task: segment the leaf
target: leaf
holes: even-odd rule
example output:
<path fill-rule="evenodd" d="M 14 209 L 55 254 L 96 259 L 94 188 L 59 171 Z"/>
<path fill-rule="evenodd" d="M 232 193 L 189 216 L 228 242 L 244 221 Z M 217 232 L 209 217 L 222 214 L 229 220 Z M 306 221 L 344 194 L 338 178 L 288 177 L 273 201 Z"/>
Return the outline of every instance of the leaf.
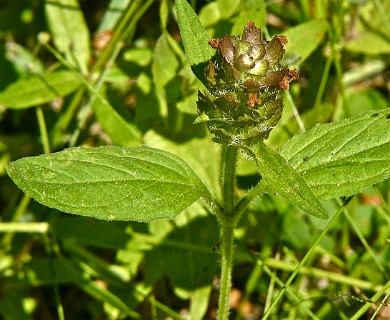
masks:
<path fill-rule="evenodd" d="M 351 40 L 346 43 L 345 48 L 347 50 L 356 53 L 370 55 L 381 55 L 379 54 L 387 55 L 390 51 L 390 45 L 389 41 L 377 34 L 372 32 L 363 32 Z"/>
<path fill-rule="evenodd" d="M 167 138 L 158 134 L 151 130 L 144 137 L 145 144 L 150 147 L 166 151 L 174 154 L 184 160 L 189 164 L 196 174 L 202 181 L 214 196 L 218 198 L 219 187 L 220 189 L 219 178 L 219 151 L 213 142 L 207 139 L 198 139 L 194 138 L 188 141 L 178 144 Z"/>
<path fill-rule="evenodd" d="M 47 22 L 53 37 L 53 40 L 58 50 L 64 53 L 67 61 L 80 68 L 82 74 L 86 74 L 88 69 L 87 66 L 90 59 L 90 34 L 83 15 L 81 11 L 77 0 L 52 0 L 46 1 L 45 7 Z"/>
<path fill-rule="evenodd" d="M 153 78 L 156 88 L 156 93 L 158 96 L 161 108 L 166 113 L 170 110 L 178 109 L 183 112 L 197 114 L 196 110 L 197 90 L 201 85 L 194 75 L 186 62 L 184 68 L 182 62 L 185 61 L 184 53 L 180 52 L 180 48 L 173 48 L 174 40 L 169 34 L 163 33 L 159 38 L 155 47 L 155 52 L 152 69 L 153 73 Z"/>
<path fill-rule="evenodd" d="M 219 6 L 217 2 L 209 2 L 200 8 L 199 15 L 199 19 L 202 25 L 211 37 L 215 37 L 221 34 L 225 34 L 227 31 L 221 33 L 221 27 L 228 31 L 230 29 L 229 24 L 222 20 L 220 15 Z"/>
<path fill-rule="evenodd" d="M 219 0 L 217 1 L 219 8 L 219 10 L 221 14 L 221 18 L 223 19 L 227 19 L 231 17 L 235 11 L 237 7 L 240 3 L 240 1 L 234 0 Z"/>
<path fill-rule="evenodd" d="M 319 218 L 325 219 L 329 218 L 327 214 L 319 201 L 310 189 L 306 182 L 286 161 L 283 157 L 262 143 L 259 143 L 256 150 L 253 150 L 255 153 L 257 165 L 261 175 L 264 179 L 272 188 L 276 192 L 282 197 L 307 213 Z"/>
<path fill-rule="evenodd" d="M 164 227 L 170 226 L 171 230 L 161 239 L 161 243 L 146 251 L 143 263 L 143 269 L 145 272 L 145 282 L 152 285 L 156 283 L 161 277 L 169 277 L 176 292 L 181 291 L 182 298 L 188 298 L 188 294 L 195 291 L 196 289 L 210 285 L 218 267 L 218 259 L 216 254 L 211 250 L 218 240 L 218 225 L 215 219 L 209 215 L 199 214 L 203 209 L 197 205 L 186 210 L 184 214 L 177 218 L 175 229 L 166 221 L 158 221 L 149 226 L 155 230 L 159 230 L 152 233 L 156 236 Z"/>
<path fill-rule="evenodd" d="M 70 148 L 55 154 L 24 158 L 10 163 L 7 167 L 8 174 L 25 193 L 44 205 L 66 212 L 107 220 L 139 221 L 148 222 L 159 219 L 172 219 L 207 192 L 203 184 L 184 161 L 169 153 L 146 147 L 129 148 L 121 147 L 108 146 L 96 148 Z"/>
<path fill-rule="evenodd" d="M 27 48 L 19 44 L 13 42 L 9 42 L 5 44 L 6 53 L 5 51 L 7 61 L 12 63 L 14 70 L 12 71 L 16 71 L 18 75 L 23 76 L 27 76 L 33 73 L 43 73 L 45 69 L 42 61 L 38 59 L 36 53 L 32 52 Z M 8 75 L 3 73 L 7 69 L 2 69 L 2 75 L 5 76 L 5 74 L 8 81 Z"/>
<path fill-rule="evenodd" d="M 106 104 L 102 103 L 100 99 L 96 99 L 93 104 L 93 110 L 96 117 L 105 132 L 109 135 L 112 140 L 113 144 L 123 146 L 130 147 L 139 146 L 141 143 L 141 134 L 135 125 L 127 121 L 111 106 L 119 104 Z M 103 97 L 107 91 L 108 91 L 106 87 L 103 87 L 104 92 Z"/>
<path fill-rule="evenodd" d="M 191 300 L 190 309 L 191 319 L 195 320 L 199 320 L 204 319 L 206 313 L 209 305 L 210 299 L 210 295 L 212 291 L 212 286 L 206 286 L 195 289 L 191 295 Z"/>
<path fill-rule="evenodd" d="M 263 0 L 246 0 L 242 5 L 242 7 L 238 16 L 235 20 L 234 26 L 233 26 L 231 34 L 235 35 L 236 34 L 242 34 L 244 26 L 246 25 L 248 21 L 254 21 L 257 27 L 261 28 L 265 27 L 266 19 L 266 8 L 265 4 Z"/>
<path fill-rule="evenodd" d="M 0 93 L 0 104 L 11 109 L 21 109 L 34 106 L 51 101 L 58 97 L 62 97 L 76 90 L 81 84 L 79 78 L 73 73 L 69 71 L 57 71 L 48 74 L 40 75 L 36 75 L 21 79 L 8 86 L 5 90 Z"/>
<path fill-rule="evenodd" d="M 343 105 L 339 113 L 338 114 L 340 118 L 347 118 L 366 112 L 377 110 L 381 110 L 386 109 L 388 105 L 388 101 L 378 90 L 370 89 L 362 89 L 358 90 L 351 90 L 346 92 L 346 97 L 347 103 Z"/>
<path fill-rule="evenodd" d="M 359 193 L 365 188 L 384 180 L 390 176 L 390 109 L 381 111 L 365 113 L 349 119 L 333 123 L 319 125 L 308 131 L 291 139 L 281 148 L 280 153 L 305 179 L 316 195 L 322 199 L 328 199 L 341 196 L 347 196 Z"/>
<path fill-rule="evenodd" d="M 120 19 L 121 16 L 128 7 L 131 0 L 110 0 L 109 3 L 107 10 L 104 11 L 104 15 L 101 20 L 101 22 L 98 29 L 99 32 L 107 30 L 113 30 Z"/>
<path fill-rule="evenodd" d="M 190 65 L 192 68 L 194 73 L 202 83 L 205 83 L 203 71 L 205 64 L 215 53 L 213 49 L 208 45 L 209 37 L 207 33 L 201 24 L 198 17 L 186 0 L 175 0 L 176 9 L 178 18 L 178 22 L 183 43 L 186 55 Z"/>
<path fill-rule="evenodd" d="M 167 113 L 168 107 L 168 103 L 177 102 L 179 94 L 178 86 L 175 82 L 180 65 L 178 58 L 173 51 L 168 40 L 169 35 L 163 33 L 158 39 L 156 43 L 153 64 L 152 66 L 153 78 L 156 88 L 156 92 L 162 109 Z M 169 86 L 169 83 L 173 83 L 174 84 Z"/>
<path fill-rule="evenodd" d="M 388 14 L 386 15 L 390 10 L 390 0 L 383 0 L 381 1 L 369 1 L 359 6 L 359 17 L 354 28 L 354 36 L 346 42 L 345 49 L 352 52 L 369 55 L 388 55 L 390 51 L 390 31 Z"/>
<path fill-rule="evenodd" d="M 329 26 L 325 20 L 312 20 L 310 21 L 289 29 L 283 34 L 287 37 L 288 41 L 286 45 L 286 51 L 288 55 L 295 54 L 299 56 L 300 58 L 299 62 L 302 63 L 305 59 L 309 57 L 312 52 L 317 48 L 323 39 L 327 30 Z"/>
<path fill-rule="evenodd" d="M 116 223 L 108 223 L 102 220 L 92 219 L 86 217 L 59 214 L 51 217 L 50 222 L 50 232 L 63 242 L 67 241 L 74 242 L 80 245 L 87 246 L 92 246 L 96 248 L 103 248 L 116 249 L 123 248 L 127 243 L 129 236 L 125 233 L 124 228 L 129 224 L 120 222 Z"/>
<path fill-rule="evenodd" d="M 44 258 L 40 258 L 36 257 L 24 265 L 24 277 L 21 277 L 18 279 L 28 284 L 36 286 L 43 285 L 49 285 L 54 283 L 58 284 L 79 283 L 83 282 L 83 276 L 78 268 L 74 264 L 71 260 L 64 257 L 58 256 L 59 257 Z"/>

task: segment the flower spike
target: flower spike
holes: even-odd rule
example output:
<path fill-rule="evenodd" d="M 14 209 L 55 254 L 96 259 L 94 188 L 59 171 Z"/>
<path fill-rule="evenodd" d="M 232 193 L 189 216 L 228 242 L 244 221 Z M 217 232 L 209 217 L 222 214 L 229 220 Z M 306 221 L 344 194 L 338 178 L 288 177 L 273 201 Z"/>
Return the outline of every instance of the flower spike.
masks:
<path fill-rule="evenodd" d="M 285 52 L 284 46 L 288 39 L 284 36 L 275 36 L 269 41 L 262 40 L 261 29 L 256 27 L 255 23 L 250 21 L 244 28 L 242 36 L 225 36 L 220 39 L 211 39 L 209 45 L 217 51 L 215 57 L 210 61 L 205 69 L 205 74 L 207 81 L 207 91 L 199 94 L 197 103 L 199 115 L 195 122 L 206 122 L 211 135 L 214 141 L 231 145 L 244 146 L 249 146 L 267 138 L 270 132 L 280 119 L 283 107 L 281 95 L 282 90 L 288 90 L 290 82 L 299 78 L 298 73 L 280 64 Z"/>

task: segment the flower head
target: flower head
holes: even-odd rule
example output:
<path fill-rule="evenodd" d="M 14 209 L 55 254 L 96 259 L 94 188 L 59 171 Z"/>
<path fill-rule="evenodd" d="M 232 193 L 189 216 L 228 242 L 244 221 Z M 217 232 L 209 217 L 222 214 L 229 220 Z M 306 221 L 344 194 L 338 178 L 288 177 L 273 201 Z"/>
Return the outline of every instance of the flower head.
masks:
<path fill-rule="evenodd" d="M 206 122 L 214 141 L 240 146 L 253 144 L 268 137 L 269 133 L 279 120 L 283 109 L 283 102 L 279 92 L 289 89 L 289 83 L 293 80 L 298 79 L 298 73 L 294 70 L 290 70 L 280 64 L 285 51 L 284 46 L 287 42 L 286 36 L 275 36 L 269 41 L 262 40 L 261 29 L 256 27 L 253 22 L 248 22 L 244 29 L 241 39 L 238 35 L 232 36 L 225 36 L 220 39 L 212 39 L 208 44 L 217 51 L 214 59 L 210 60 L 205 70 L 208 92 L 199 93 L 198 106 L 199 116 L 195 122 Z"/>

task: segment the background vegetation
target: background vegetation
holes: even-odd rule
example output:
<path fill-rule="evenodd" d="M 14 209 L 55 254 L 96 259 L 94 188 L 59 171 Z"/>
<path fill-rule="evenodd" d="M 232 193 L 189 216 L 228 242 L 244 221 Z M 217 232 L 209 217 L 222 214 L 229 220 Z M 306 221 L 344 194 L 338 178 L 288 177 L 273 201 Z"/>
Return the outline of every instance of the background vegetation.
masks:
<path fill-rule="evenodd" d="M 191 72 L 182 49 L 173 1 L 112 0 L 108 1 L 71 0 L 27 1 L 0 1 L 0 206 L 1 210 L 0 287 L 0 315 L 2 319 L 163 319 L 170 318 L 212 319 L 215 313 L 218 284 L 218 230 L 215 218 L 196 203 L 172 221 L 161 221 L 148 224 L 109 222 L 67 215 L 40 205 L 23 195 L 6 175 L 4 167 L 9 161 L 26 156 L 58 151 L 70 146 L 97 146 L 111 144 L 130 147 L 144 144 L 174 153 L 185 159 L 208 186 L 218 184 L 218 150 L 210 141 L 204 126 L 192 124 L 196 116 L 196 97 L 200 84 Z M 381 110 L 389 107 L 390 75 L 390 1 L 360 1 L 356 0 L 300 1 L 221 0 L 217 1 L 190 1 L 211 37 L 240 33 L 246 22 L 251 19 L 264 29 L 265 35 L 286 34 L 289 40 L 285 62 L 299 69 L 300 79 L 286 96 L 282 120 L 266 142 L 276 150 L 293 136 L 318 124 L 339 120 L 370 110 Z M 390 287 L 390 181 L 385 181 L 353 198 L 319 245 L 315 247 L 315 255 L 299 269 L 299 274 L 270 317 L 276 319 L 390 319 L 387 297 Z M 253 204 L 242 220 L 236 234 L 236 254 L 232 298 L 232 319 L 260 319 L 292 272 L 318 237 L 327 222 L 307 216 L 277 196 L 268 195 Z M 238 182 L 242 194 L 258 181 L 257 170 L 251 162 L 241 158 Z M 340 206 L 341 200 L 324 202 L 329 215 L 334 215 Z"/>

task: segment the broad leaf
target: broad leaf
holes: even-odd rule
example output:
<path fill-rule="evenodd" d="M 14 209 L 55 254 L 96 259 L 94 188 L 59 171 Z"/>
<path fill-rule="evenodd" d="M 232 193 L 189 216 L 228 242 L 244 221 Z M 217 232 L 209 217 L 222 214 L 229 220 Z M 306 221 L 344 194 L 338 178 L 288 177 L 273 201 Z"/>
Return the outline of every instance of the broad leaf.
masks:
<path fill-rule="evenodd" d="M 286 161 L 283 157 L 262 143 L 259 143 L 254 150 L 259 171 L 264 180 L 271 186 L 271 188 L 281 196 L 307 213 L 317 217 L 325 219 L 328 217 L 327 214 L 319 201 L 309 188 L 306 182 Z"/>
<path fill-rule="evenodd" d="M 58 71 L 47 74 L 41 75 L 36 75 L 26 78 L 21 79 L 7 87 L 5 90 L 0 93 L 0 105 L 13 109 L 21 109 L 34 106 L 51 101 L 58 97 L 62 97 L 77 89 L 81 84 L 79 78 L 73 73 L 69 71 Z"/>
<path fill-rule="evenodd" d="M 175 0 L 176 9 L 178 18 L 178 22 L 183 43 L 186 55 L 190 65 L 192 68 L 194 73 L 203 83 L 205 82 L 203 72 L 205 64 L 215 53 L 213 49 L 208 45 L 209 37 L 200 22 L 198 17 L 190 5 L 186 0 Z"/>
<path fill-rule="evenodd" d="M 151 130 L 144 136 L 145 145 L 172 153 L 184 160 L 189 164 L 196 174 L 202 181 L 214 196 L 218 198 L 219 187 L 220 189 L 219 178 L 219 150 L 212 141 L 205 139 L 195 139 L 195 138 L 183 143 L 176 143 L 169 139 Z"/>
<path fill-rule="evenodd" d="M 360 192 L 365 188 L 390 177 L 390 109 L 377 112 L 370 112 L 345 120 L 328 124 L 319 125 L 305 133 L 294 137 L 285 144 L 280 151 L 285 158 L 305 179 L 316 195 L 323 199 L 328 199 L 340 196 L 349 196 Z"/>
<path fill-rule="evenodd" d="M 58 50 L 64 53 L 67 60 L 80 69 L 83 74 L 87 74 L 87 68 L 90 58 L 90 36 L 88 28 L 77 0 L 51 0 L 46 2 L 45 6 L 47 22 L 53 37 L 53 40 Z"/>
<path fill-rule="evenodd" d="M 172 219 L 190 205 L 207 192 L 204 185 L 185 162 L 172 154 L 159 150 L 146 147 L 129 148 L 108 146 L 96 148 L 71 148 L 54 154 L 20 159 L 10 163 L 7 167 L 8 174 L 25 193 L 44 205 L 66 212 L 108 220 L 140 221 L 147 222 L 159 219 Z"/>

